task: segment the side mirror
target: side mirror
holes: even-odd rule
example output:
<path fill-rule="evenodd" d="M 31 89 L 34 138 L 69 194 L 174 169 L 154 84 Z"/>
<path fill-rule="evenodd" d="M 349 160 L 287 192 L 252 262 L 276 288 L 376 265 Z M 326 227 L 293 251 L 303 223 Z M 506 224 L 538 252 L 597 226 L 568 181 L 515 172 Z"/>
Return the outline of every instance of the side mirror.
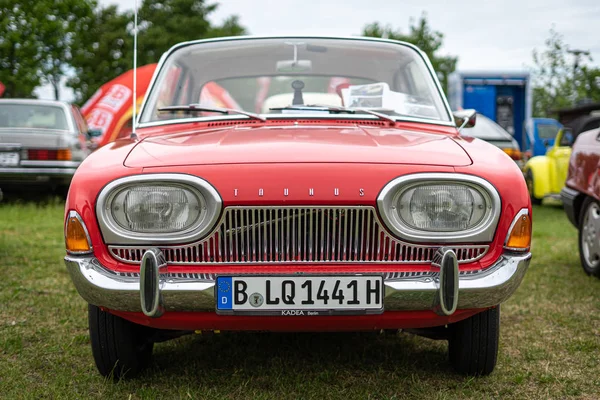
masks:
<path fill-rule="evenodd" d="M 102 131 L 98 129 L 89 129 L 87 133 L 88 138 L 91 138 L 98 137 L 102 136 Z"/>
<path fill-rule="evenodd" d="M 453 115 L 455 123 L 459 131 L 464 128 L 470 128 L 475 126 L 476 122 L 476 114 L 477 116 L 476 110 L 472 109 L 463 110 L 455 111 L 454 110 Z"/>

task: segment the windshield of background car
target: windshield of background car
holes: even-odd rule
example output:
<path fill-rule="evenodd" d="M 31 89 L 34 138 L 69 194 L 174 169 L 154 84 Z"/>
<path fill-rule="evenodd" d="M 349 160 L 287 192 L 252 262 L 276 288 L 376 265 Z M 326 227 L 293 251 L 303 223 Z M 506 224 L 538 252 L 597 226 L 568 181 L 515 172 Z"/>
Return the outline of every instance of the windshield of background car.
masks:
<path fill-rule="evenodd" d="M 198 104 L 208 107 L 222 107 L 275 116 L 274 114 L 323 116 L 329 114 L 316 110 L 269 110 L 273 108 L 295 105 L 316 105 L 368 108 L 401 118 L 449 122 L 450 116 L 430 70 L 419 52 L 411 47 L 403 44 L 355 39 L 269 38 L 202 42 L 177 48 L 166 58 L 151 89 L 140 118 L 141 123 L 186 118 L 209 117 L 213 118 L 219 114 L 204 112 L 175 111 L 161 112 L 160 107 L 179 105 Z M 351 117 L 346 114 L 338 114 L 336 118 Z"/>
<path fill-rule="evenodd" d="M 542 124 L 538 125 L 538 134 L 539 138 L 544 139 L 554 139 L 559 131 L 559 127 L 555 125 L 545 125 Z"/>
<path fill-rule="evenodd" d="M 68 130 L 68 126 L 66 117 L 64 111 L 61 107 L 29 104 L 0 104 L 0 128 L 30 128 L 45 129 Z"/>
<path fill-rule="evenodd" d="M 484 140 L 512 140 L 512 136 L 500 126 L 488 118 L 480 114 L 477 114 L 475 127 L 469 128 L 464 131 L 464 135 L 473 137 L 478 138 Z"/>

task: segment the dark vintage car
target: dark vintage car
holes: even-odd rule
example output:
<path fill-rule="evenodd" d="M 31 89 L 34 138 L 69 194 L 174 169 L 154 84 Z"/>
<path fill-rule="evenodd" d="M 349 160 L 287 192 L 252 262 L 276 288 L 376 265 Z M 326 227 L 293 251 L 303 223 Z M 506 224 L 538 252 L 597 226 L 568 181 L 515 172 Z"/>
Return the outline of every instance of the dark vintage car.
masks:
<path fill-rule="evenodd" d="M 565 186 L 561 192 L 561 196 L 567 216 L 579 232 L 579 252 L 582 266 L 586 273 L 600 277 L 600 129 L 594 129 L 579 134 L 573 146 L 569 163 L 568 174 Z"/>
<path fill-rule="evenodd" d="M 80 163 L 90 152 L 87 145 L 88 138 L 96 132 L 90 132 L 77 106 L 63 102 L 31 99 L 0 99 L 0 185 L 34 183 L 61 187 L 67 187 Z"/>
<path fill-rule="evenodd" d="M 503 151 L 485 142 L 460 135 L 460 130 L 475 124 L 475 111 L 452 114 L 427 56 L 412 44 L 381 39 L 294 37 L 234 37 L 181 43 L 168 51 L 157 68 L 141 110 L 136 134 L 102 147 L 84 161 L 73 178 L 65 210 L 66 266 L 78 291 L 89 304 L 89 326 L 93 356 L 101 375 L 117 377 L 135 374 L 148 364 L 155 342 L 200 330 L 265 331 L 353 331 L 401 329 L 449 341 L 449 362 L 462 374 L 490 374 L 496 365 L 500 326 L 500 306 L 519 286 L 530 263 L 531 205 L 521 170 Z"/>

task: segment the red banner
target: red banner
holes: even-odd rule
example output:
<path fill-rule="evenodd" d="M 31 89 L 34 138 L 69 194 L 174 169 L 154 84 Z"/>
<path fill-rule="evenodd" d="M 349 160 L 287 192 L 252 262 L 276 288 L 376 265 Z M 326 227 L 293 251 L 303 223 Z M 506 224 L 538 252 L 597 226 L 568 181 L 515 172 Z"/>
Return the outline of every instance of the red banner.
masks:
<path fill-rule="evenodd" d="M 91 129 L 96 129 L 101 130 L 103 134 L 97 140 L 100 147 L 119 138 L 126 137 L 131 131 L 131 122 L 133 105 L 132 101 L 133 89 L 133 69 L 104 84 L 81 108 L 82 113 Z M 137 98 L 138 110 L 146 92 L 157 64 L 151 64 L 137 68 Z"/>

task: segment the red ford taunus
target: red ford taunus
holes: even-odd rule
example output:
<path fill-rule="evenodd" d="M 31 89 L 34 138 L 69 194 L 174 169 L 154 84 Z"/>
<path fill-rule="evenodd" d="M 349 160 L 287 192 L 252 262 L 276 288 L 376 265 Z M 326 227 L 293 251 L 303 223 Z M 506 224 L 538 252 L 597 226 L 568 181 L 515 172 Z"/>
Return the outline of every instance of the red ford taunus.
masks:
<path fill-rule="evenodd" d="M 449 361 L 458 371 L 469 374 L 489 374 L 495 367 L 498 349 L 500 305 L 517 289 L 530 263 L 531 205 L 522 173 L 505 153 L 484 141 L 460 136 L 460 130 L 475 124 L 474 112 L 452 115 L 435 74 L 426 56 L 411 44 L 379 39 L 294 37 L 262 38 L 241 37 L 181 43 L 162 57 L 139 115 L 137 132 L 130 138 L 105 146 L 84 161 L 72 181 L 65 212 L 66 266 L 80 295 L 89 303 L 89 328 L 94 359 L 101 375 L 133 375 L 148 364 L 155 342 L 200 330 L 323 331 L 404 330 L 449 342 Z"/>

